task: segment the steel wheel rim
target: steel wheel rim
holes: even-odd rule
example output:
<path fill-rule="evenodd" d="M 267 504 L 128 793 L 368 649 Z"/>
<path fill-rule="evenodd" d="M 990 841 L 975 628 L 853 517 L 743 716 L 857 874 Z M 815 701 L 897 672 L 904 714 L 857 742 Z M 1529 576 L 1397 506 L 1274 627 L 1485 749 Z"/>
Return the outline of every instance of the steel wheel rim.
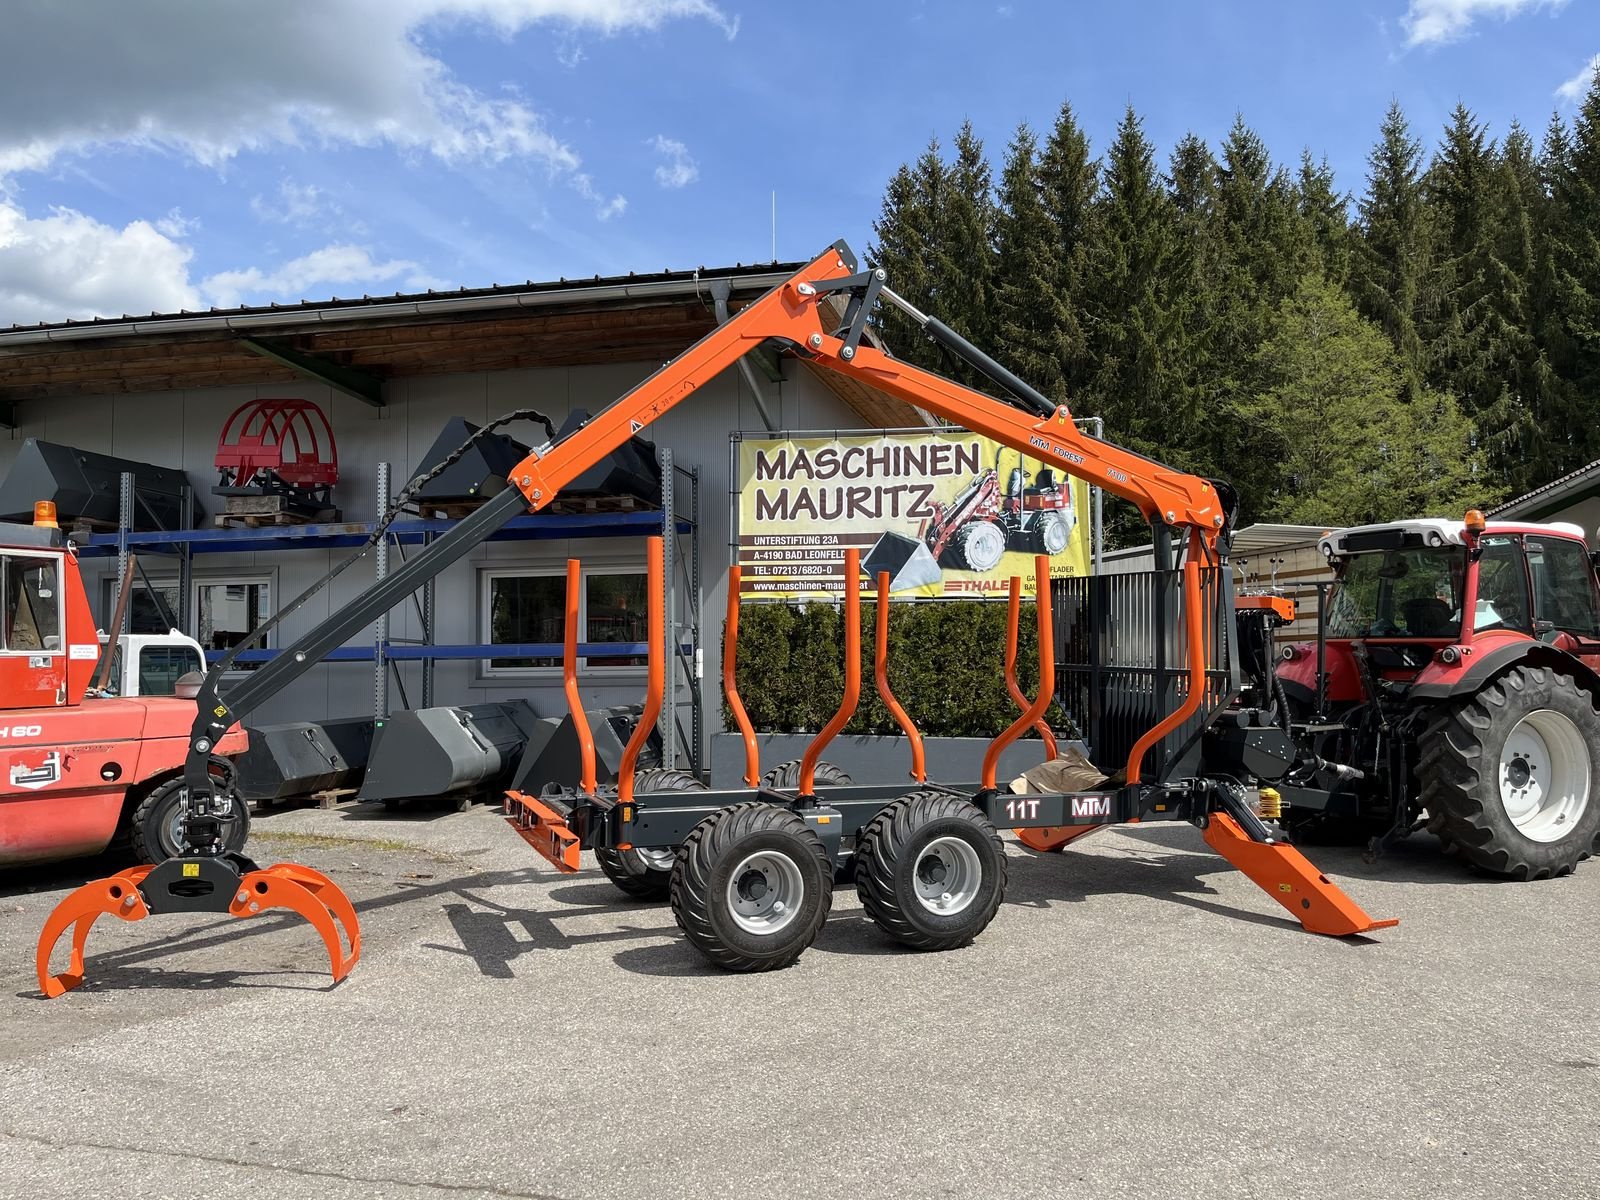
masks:
<path fill-rule="evenodd" d="M 172 848 L 174 854 L 180 856 L 192 850 L 183 839 L 182 825 L 189 806 L 186 789 L 181 795 L 179 801 L 174 807 L 166 828 L 167 845 Z M 231 810 L 228 814 L 219 816 L 222 840 L 226 846 L 234 823 L 237 819 L 237 814 Z"/>
<path fill-rule="evenodd" d="M 1524 716 L 1513 728 L 1502 747 L 1497 768 L 1500 801 L 1509 819 L 1520 834 L 1535 842 L 1550 843 L 1567 836 L 1584 814 L 1590 801 L 1592 766 L 1588 747 L 1575 723 L 1562 713 L 1541 708 Z"/>
<path fill-rule="evenodd" d="M 981 861 L 975 848 L 967 840 L 953 836 L 946 836 L 933 840 L 918 853 L 913 875 L 915 893 L 919 904 L 928 912 L 942 916 L 956 915 L 966 910 L 976 900 L 983 874 Z"/>
<path fill-rule="evenodd" d="M 675 850 L 670 848 L 642 848 L 636 847 L 633 852 L 646 870 L 668 872 L 672 870 L 676 855 Z"/>
<path fill-rule="evenodd" d="M 799 865 L 787 855 L 779 851 L 763 850 L 747 856 L 738 863 L 730 876 L 726 891 L 727 907 L 735 922 L 744 932 L 759 936 L 769 936 L 780 932 L 797 919 L 804 896 L 804 881 Z"/>

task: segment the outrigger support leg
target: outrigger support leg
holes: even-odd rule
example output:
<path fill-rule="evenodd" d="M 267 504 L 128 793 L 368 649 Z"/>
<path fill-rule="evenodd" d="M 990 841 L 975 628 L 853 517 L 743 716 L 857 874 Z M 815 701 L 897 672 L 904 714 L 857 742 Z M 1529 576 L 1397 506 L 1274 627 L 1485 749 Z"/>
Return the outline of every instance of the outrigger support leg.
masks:
<path fill-rule="evenodd" d="M 272 908 L 295 911 L 313 925 L 328 951 L 334 983 L 341 981 L 361 957 L 359 921 L 349 898 L 329 878 L 307 867 L 286 863 L 260 868 L 242 855 L 226 854 L 168 859 L 159 865 L 130 868 L 78 888 L 59 903 L 46 921 L 37 946 L 36 965 L 40 987 L 46 998 L 54 998 L 80 986 L 84 979 L 84 952 L 91 925 L 106 913 L 129 922 L 168 912 L 214 912 L 247 919 Z M 58 940 L 69 927 L 73 930 L 68 970 L 52 975 L 48 966 Z"/>
<path fill-rule="evenodd" d="M 1399 925 L 1398 919 L 1374 919 L 1288 842 L 1271 836 L 1268 827 L 1223 790 L 1223 806 L 1234 811 L 1213 811 L 1204 819 L 1203 836 L 1208 845 L 1277 901 L 1310 932 L 1330 936 L 1352 936 Z"/>

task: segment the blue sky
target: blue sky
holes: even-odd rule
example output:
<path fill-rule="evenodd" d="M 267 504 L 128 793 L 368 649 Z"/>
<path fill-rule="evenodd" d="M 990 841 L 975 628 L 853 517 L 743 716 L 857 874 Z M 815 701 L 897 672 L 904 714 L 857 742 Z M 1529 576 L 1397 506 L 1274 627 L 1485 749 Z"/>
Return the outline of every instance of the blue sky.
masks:
<path fill-rule="evenodd" d="M 1343 188 L 1358 193 L 1379 120 L 1394 97 L 1430 145 L 1455 102 L 1464 101 L 1500 135 L 1514 115 L 1539 136 L 1553 109 L 1571 116 L 1600 44 L 1600 5 L 1593 0 L 1136 0 L 1121 3 L 909 1 L 807 6 L 730 0 L 139 0 L 11 0 L 0 48 L 0 325 L 75 317 L 766 261 L 772 257 L 771 193 L 777 192 L 777 257 L 802 259 L 840 235 L 864 249 L 886 180 L 897 165 L 970 118 L 997 161 L 1019 119 L 1045 131 L 1068 98 L 1099 150 L 1131 101 L 1163 155 L 1189 129 L 1216 143 L 1240 112 L 1281 160 L 1295 162 L 1303 146 L 1331 159 Z"/>

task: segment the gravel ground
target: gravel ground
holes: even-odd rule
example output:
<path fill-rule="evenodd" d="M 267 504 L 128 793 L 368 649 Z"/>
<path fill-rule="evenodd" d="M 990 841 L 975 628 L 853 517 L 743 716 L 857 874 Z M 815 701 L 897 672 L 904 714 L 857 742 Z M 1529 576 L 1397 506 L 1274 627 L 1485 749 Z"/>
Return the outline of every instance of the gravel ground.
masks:
<path fill-rule="evenodd" d="M 844 888 L 816 945 L 791 970 L 744 978 L 712 971 L 680 940 L 667 907 L 628 902 L 592 867 L 558 878 L 487 809 L 394 816 L 358 808 L 289 811 L 259 819 L 251 850 L 261 861 L 299 860 L 335 876 L 361 910 L 365 956 L 345 984 L 329 989 L 320 942 L 296 917 L 104 919 L 90 940 L 89 985 L 61 1000 L 42 1001 L 32 971 L 34 939 L 54 902 L 103 865 L 73 864 L 0 877 L 0 1196 L 449 1197 L 1049 1196 L 1088 1197 L 1600 1197 L 1600 861 L 1559 882 L 1507 885 L 1472 875 L 1418 836 L 1372 867 L 1351 850 L 1312 848 L 1309 855 L 1373 914 L 1402 917 L 1400 928 L 1342 942 L 1306 935 L 1184 826 L 1112 831 L 1048 859 L 1011 847 L 1009 900 L 985 936 L 961 951 L 923 956 L 887 944 Z"/>

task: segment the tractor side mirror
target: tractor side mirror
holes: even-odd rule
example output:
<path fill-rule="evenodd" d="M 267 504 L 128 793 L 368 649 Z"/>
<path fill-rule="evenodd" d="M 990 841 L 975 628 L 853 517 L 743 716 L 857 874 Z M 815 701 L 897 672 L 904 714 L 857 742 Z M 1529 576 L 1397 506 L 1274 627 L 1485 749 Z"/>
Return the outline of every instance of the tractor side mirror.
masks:
<path fill-rule="evenodd" d="M 181 699 L 195 699 L 198 695 L 205 678 L 200 672 L 190 671 L 179 677 L 174 684 L 174 696 Z"/>

